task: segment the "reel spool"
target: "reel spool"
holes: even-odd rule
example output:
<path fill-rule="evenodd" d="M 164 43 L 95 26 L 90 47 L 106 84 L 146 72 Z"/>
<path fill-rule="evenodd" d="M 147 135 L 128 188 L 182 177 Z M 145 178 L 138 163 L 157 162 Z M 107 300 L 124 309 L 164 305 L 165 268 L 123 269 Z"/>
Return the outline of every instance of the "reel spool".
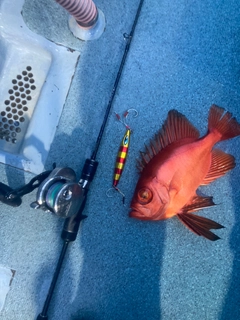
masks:
<path fill-rule="evenodd" d="M 70 217 L 77 213 L 82 203 L 84 197 L 82 189 L 76 181 L 76 174 L 72 169 L 67 167 L 68 168 L 55 168 L 51 173 L 41 184 L 38 189 L 37 194 L 37 200 L 31 204 L 31 208 L 38 209 L 40 208 L 46 212 L 51 212 L 61 217 L 66 218 Z"/>

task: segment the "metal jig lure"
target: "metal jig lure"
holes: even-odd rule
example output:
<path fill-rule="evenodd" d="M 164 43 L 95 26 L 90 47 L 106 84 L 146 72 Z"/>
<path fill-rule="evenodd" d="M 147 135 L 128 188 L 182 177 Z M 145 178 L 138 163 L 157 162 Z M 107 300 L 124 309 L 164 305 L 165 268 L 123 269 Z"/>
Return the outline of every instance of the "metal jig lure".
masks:
<path fill-rule="evenodd" d="M 127 126 L 126 120 L 129 114 L 129 112 L 134 111 L 135 113 L 135 117 L 139 116 L 137 110 L 133 109 L 128 109 L 123 115 L 124 120 L 121 119 L 120 115 L 115 112 L 117 118 L 126 128 L 127 129 L 125 133 L 118 151 L 117 157 L 115 165 L 113 181 L 113 185 L 112 188 L 108 189 L 107 192 L 107 196 L 109 196 L 109 191 L 113 189 L 117 191 L 122 195 L 123 199 L 123 205 L 125 201 L 125 196 L 124 194 L 117 186 L 121 177 L 125 164 L 129 148 L 130 138 L 130 137 L 132 130 L 128 124 Z"/>

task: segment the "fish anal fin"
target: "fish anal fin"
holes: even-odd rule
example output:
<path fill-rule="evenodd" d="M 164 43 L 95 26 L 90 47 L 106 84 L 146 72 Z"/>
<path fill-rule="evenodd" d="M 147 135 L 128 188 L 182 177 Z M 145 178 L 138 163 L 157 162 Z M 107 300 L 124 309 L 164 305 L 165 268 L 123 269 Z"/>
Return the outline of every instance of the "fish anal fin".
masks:
<path fill-rule="evenodd" d="M 224 152 L 218 149 L 214 149 L 212 152 L 212 156 L 211 165 L 209 171 L 204 179 L 201 184 L 202 185 L 206 185 L 210 183 L 220 177 L 224 175 L 229 171 L 235 167 L 235 158 L 231 155 Z"/>
<path fill-rule="evenodd" d="M 190 122 L 185 116 L 176 110 L 173 109 L 168 112 L 168 116 L 161 129 L 150 142 L 149 147 L 145 145 L 145 152 L 140 152 L 141 159 L 138 162 L 138 168 L 141 172 L 151 159 L 163 149 L 174 142 L 182 140 L 181 144 L 189 143 L 190 140 L 193 141 L 197 140 L 199 137 L 199 132 Z"/>
<path fill-rule="evenodd" d="M 181 213 L 187 213 L 196 211 L 207 207 L 214 206 L 215 204 L 213 201 L 213 197 L 204 197 L 197 195 L 196 195 L 182 208 Z"/>
<path fill-rule="evenodd" d="M 215 241 L 219 239 L 220 239 L 217 235 L 210 231 L 210 229 L 219 229 L 224 228 L 223 226 L 213 220 L 198 216 L 194 214 L 190 213 L 180 213 L 182 214 L 177 214 L 177 216 L 182 223 L 189 229 L 194 233 L 200 236 L 202 236 L 208 239 L 208 240 Z"/>

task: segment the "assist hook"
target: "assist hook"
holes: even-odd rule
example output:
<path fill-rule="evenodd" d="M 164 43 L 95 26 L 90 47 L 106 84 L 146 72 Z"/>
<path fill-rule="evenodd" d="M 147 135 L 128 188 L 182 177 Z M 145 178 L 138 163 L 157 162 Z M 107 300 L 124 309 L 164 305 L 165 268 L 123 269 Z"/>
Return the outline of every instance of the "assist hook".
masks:
<path fill-rule="evenodd" d="M 120 115 L 118 113 L 114 112 L 119 122 L 121 122 L 126 128 L 131 130 L 132 131 L 130 127 L 126 122 L 127 119 L 129 115 L 129 113 L 133 112 L 135 113 L 133 117 L 136 118 L 138 115 L 138 111 L 136 109 L 132 108 L 128 109 L 128 110 L 124 112 L 123 116 L 123 120 L 122 120 Z"/>

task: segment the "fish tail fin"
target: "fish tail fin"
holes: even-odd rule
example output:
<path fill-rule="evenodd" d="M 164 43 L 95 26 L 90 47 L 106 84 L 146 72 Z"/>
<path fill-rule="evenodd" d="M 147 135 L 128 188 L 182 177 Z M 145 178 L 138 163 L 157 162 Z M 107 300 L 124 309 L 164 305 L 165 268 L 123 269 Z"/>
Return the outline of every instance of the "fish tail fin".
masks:
<path fill-rule="evenodd" d="M 209 112 L 208 122 L 208 126 L 209 132 L 213 132 L 216 131 L 221 134 L 219 141 L 226 140 L 237 136 L 240 135 L 240 125 L 237 121 L 236 118 L 233 118 L 231 113 L 222 108 L 215 105 L 212 105 Z"/>
<path fill-rule="evenodd" d="M 212 241 L 216 241 L 216 240 L 220 239 L 217 235 L 210 231 L 210 229 L 220 229 L 225 227 L 212 220 L 202 217 L 196 215 L 191 213 L 185 213 L 183 214 L 179 214 L 177 215 L 180 221 L 189 229 L 194 233 L 200 236 L 202 236 Z"/>

